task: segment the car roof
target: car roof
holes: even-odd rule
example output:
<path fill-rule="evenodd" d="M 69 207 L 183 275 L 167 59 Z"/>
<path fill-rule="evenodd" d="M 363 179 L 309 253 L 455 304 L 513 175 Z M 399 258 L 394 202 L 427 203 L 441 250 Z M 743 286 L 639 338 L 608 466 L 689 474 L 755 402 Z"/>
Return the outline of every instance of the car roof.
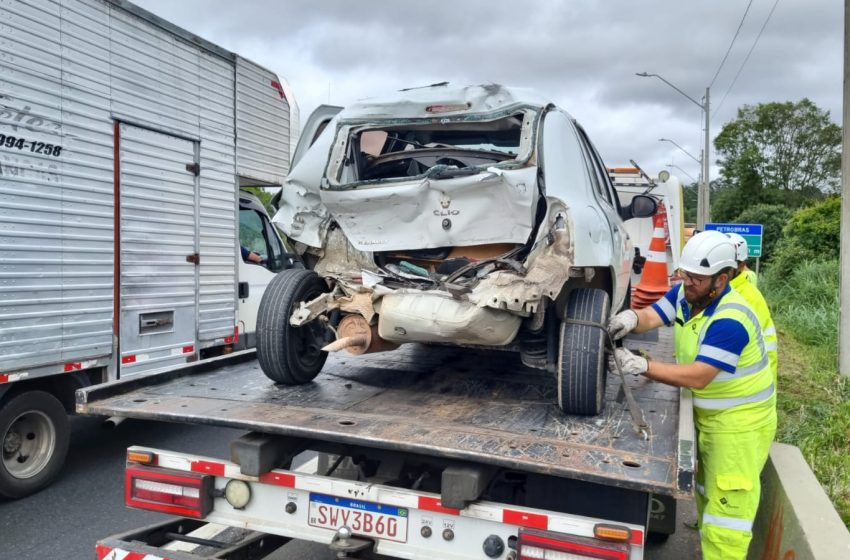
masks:
<path fill-rule="evenodd" d="M 399 119 L 433 118 L 480 114 L 490 114 L 513 107 L 523 106 L 542 107 L 549 105 L 550 101 L 531 89 L 507 87 L 499 84 L 489 84 L 462 86 L 453 86 L 446 82 L 423 87 L 406 89 L 387 96 L 364 99 L 344 109 L 339 115 L 340 121 L 353 120 L 357 121 L 388 118 Z"/>

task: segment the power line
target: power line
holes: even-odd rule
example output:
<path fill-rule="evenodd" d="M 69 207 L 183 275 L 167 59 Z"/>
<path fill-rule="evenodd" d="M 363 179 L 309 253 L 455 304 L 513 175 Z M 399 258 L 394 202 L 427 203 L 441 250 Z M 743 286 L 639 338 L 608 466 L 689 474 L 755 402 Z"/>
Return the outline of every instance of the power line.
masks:
<path fill-rule="evenodd" d="M 748 4 L 730 44 L 709 86 L 710 89 L 714 84 L 729 55 L 738 36 L 752 4 L 754 0 L 749 0 Z"/>
<path fill-rule="evenodd" d="M 779 0 L 775 0 L 775 1 L 757 36 L 729 87 L 723 96 L 712 114 L 712 117 L 716 115 L 730 91 L 731 91 L 755 48 L 759 41 L 779 2 Z"/>

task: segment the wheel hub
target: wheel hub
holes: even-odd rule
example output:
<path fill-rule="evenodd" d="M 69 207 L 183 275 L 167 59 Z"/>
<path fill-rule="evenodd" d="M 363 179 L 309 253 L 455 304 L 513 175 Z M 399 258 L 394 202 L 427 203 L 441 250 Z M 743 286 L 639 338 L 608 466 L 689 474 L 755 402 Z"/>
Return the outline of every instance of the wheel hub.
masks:
<path fill-rule="evenodd" d="M 5 454 L 15 454 L 21 449 L 22 439 L 20 435 L 16 430 L 13 429 L 8 431 L 4 439 L 3 446 L 3 450 Z"/>
<path fill-rule="evenodd" d="M 2 456 L 3 468 L 15 478 L 24 479 L 38 475 L 48 464 L 53 454 L 56 444 L 57 435 L 55 426 L 45 413 L 39 410 L 30 410 L 19 415 L 10 425 L 3 437 L 3 451 Z"/>

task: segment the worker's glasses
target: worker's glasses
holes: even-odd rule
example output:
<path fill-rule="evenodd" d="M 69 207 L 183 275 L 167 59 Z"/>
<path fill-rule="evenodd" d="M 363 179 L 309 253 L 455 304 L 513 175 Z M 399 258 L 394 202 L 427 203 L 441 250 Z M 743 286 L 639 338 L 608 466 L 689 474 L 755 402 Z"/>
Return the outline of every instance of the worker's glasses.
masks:
<path fill-rule="evenodd" d="M 680 275 L 682 278 L 684 283 L 695 286 L 700 286 L 713 277 L 711 276 L 697 275 L 681 270 L 680 271 Z"/>

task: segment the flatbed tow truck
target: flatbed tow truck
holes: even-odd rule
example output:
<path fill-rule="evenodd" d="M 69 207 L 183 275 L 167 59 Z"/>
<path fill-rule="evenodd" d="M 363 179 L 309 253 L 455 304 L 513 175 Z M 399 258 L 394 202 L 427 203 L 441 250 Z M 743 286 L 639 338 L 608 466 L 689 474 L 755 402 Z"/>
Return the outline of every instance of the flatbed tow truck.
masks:
<path fill-rule="evenodd" d="M 547 551 L 575 554 L 566 557 L 644 559 L 653 502 L 690 496 L 694 471 L 694 437 L 689 393 L 640 378 L 626 379 L 647 421 L 647 439 L 636 433 L 616 374 L 609 372 L 604 413 L 594 417 L 564 416 L 554 404 L 555 380 L 545 372 L 523 367 L 515 353 L 415 344 L 388 355 L 331 356 L 320 377 L 308 385 L 286 387 L 273 384 L 262 373 L 251 350 L 197 366 L 80 389 L 77 394 L 78 413 L 233 427 L 249 432 L 232 443 L 230 461 L 135 446 L 128 449 L 124 500 L 129 506 L 177 515 L 181 518 L 98 542 L 98 558 L 123 558 L 127 552 L 149 555 L 144 558 L 262 558 L 293 537 L 327 544 L 341 557 L 368 557 L 372 554 L 402 558 L 549 558 Z M 672 351 L 672 330 L 626 338 L 625 345 L 668 360 Z"/>

